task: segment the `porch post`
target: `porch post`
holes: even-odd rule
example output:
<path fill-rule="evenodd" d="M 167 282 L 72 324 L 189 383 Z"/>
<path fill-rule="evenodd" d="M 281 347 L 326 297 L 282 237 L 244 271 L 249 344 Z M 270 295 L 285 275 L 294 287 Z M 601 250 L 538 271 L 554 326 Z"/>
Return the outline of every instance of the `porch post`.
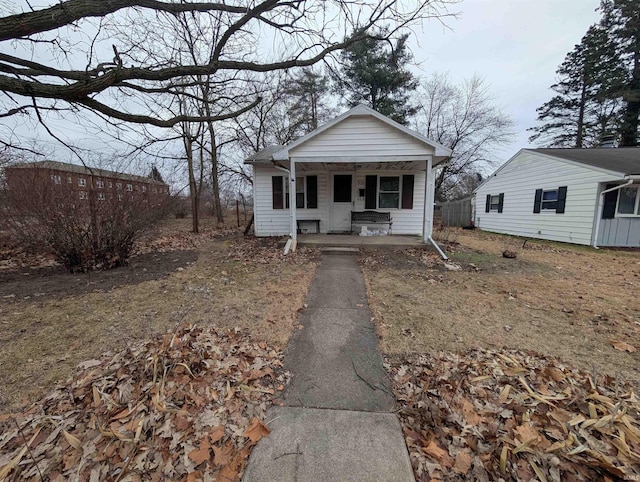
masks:
<path fill-rule="evenodd" d="M 295 161 L 292 159 L 290 159 L 290 168 L 289 191 L 289 200 L 291 223 L 291 238 L 295 247 L 297 240 L 297 230 L 296 207 L 296 172 Z"/>
<path fill-rule="evenodd" d="M 435 188 L 435 179 L 432 168 L 432 157 L 428 156 L 426 163 L 426 184 L 424 206 L 423 238 L 423 242 L 427 243 L 433 232 L 433 220 Z"/>

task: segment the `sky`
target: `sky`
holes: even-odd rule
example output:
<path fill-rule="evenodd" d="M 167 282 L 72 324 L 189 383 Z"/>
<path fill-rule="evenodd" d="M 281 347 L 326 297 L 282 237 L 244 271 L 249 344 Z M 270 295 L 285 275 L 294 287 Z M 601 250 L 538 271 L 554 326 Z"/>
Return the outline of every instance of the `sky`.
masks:
<path fill-rule="evenodd" d="M 459 19 L 444 18 L 445 26 L 435 18 L 424 22 L 422 28 L 414 26 L 411 41 L 414 58 L 418 65 L 415 69 L 416 74 L 426 77 L 435 72 L 446 72 L 455 83 L 476 75 L 484 79 L 495 102 L 516 122 L 514 142 L 495 152 L 494 166 L 501 164 L 523 147 L 527 147 L 529 134 L 526 129 L 535 125 L 536 109 L 551 98 L 553 92 L 548 88 L 555 82 L 555 71 L 565 56 L 580 40 L 590 25 L 598 21 L 599 15 L 596 10 L 600 0 L 464 0 L 450 6 L 450 12 L 459 12 Z M 85 131 L 84 127 L 70 122 L 62 131 L 70 138 L 95 145 L 100 136 L 96 129 Z M 18 127 L 22 133 L 33 134 L 33 122 L 27 122 Z M 39 132 L 39 138 L 52 147 L 56 143 L 45 132 Z M 7 0 L 0 0 L 0 5 L 6 12 Z M 49 4 L 51 0 L 42 0 L 42 4 Z"/>
<path fill-rule="evenodd" d="M 536 109 L 551 98 L 553 93 L 549 88 L 555 81 L 555 72 L 567 53 L 578 44 L 590 25 L 599 21 L 599 13 L 595 11 L 599 4 L 599 0 L 466 0 L 450 8 L 460 13 L 459 19 L 444 20 L 449 28 L 445 28 L 432 21 L 421 31 L 414 31 L 412 51 L 421 71 L 426 77 L 433 72 L 448 72 L 453 81 L 460 82 L 476 74 L 484 78 L 495 101 L 516 123 L 516 134 L 513 143 L 496 152 L 498 165 L 505 161 L 520 149 L 529 147 L 527 128 L 535 125 Z"/>

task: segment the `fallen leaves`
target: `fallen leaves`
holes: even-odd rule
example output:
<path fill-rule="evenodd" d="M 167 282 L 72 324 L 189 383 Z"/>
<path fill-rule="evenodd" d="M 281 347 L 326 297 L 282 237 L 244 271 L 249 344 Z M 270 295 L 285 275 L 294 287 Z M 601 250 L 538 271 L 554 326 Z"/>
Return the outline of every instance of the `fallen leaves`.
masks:
<path fill-rule="evenodd" d="M 254 343 L 239 329 L 222 332 L 190 326 L 156 338 L 152 341 L 135 345 L 122 352 L 105 354 L 101 359 L 82 364 L 80 370 L 72 380 L 24 412 L 0 418 L 0 479 L 18 480 L 40 480 L 41 475 L 47 480 L 158 480 L 176 479 L 187 480 L 238 480 L 241 476 L 252 446 L 270 432 L 262 421 L 276 387 L 288 383 L 288 374 L 282 371 L 282 354 L 261 343 Z"/>
<path fill-rule="evenodd" d="M 621 351 L 632 352 L 636 352 L 639 350 L 633 346 L 623 341 L 615 340 L 610 340 L 611 345 L 617 350 Z"/>
<path fill-rule="evenodd" d="M 387 365 L 394 383 L 394 390 L 401 406 L 399 413 L 417 480 L 545 480 L 549 482 L 631 479 L 640 478 L 640 400 L 630 387 L 607 376 L 599 377 L 566 367 L 558 360 L 520 351 L 475 349 L 463 354 L 414 355 Z"/>

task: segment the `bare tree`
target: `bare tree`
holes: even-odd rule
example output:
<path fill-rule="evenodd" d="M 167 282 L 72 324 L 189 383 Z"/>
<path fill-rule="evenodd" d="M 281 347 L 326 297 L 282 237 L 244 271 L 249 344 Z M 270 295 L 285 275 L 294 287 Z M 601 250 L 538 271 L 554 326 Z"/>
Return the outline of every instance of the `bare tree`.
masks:
<path fill-rule="evenodd" d="M 312 65 L 356 41 L 368 37 L 371 28 L 380 25 L 391 25 L 386 36 L 429 17 L 445 16 L 447 4 L 455 0 L 429 0 L 422 2 L 404 2 L 400 0 L 368 0 L 354 4 L 346 0 L 335 0 L 328 2 L 305 2 L 301 0 L 266 0 L 256 3 L 243 0 L 222 3 L 189 1 L 173 2 L 158 0 L 67 0 L 53 5 L 0 18 L 0 42 L 12 42 L 14 54 L 0 53 L 0 89 L 4 94 L 2 116 L 17 115 L 41 109 L 69 108 L 96 113 L 110 120 L 169 127 L 185 121 L 217 121 L 232 118 L 258 104 L 260 98 L 249 98 L 235 109 L 212 115 L 151 115 L 127 100 L 133 94 L 154 97 L 179 92 L 189 78 L 233 72 L 265 72 Z M 194 16 L 212 16 L 225 27 L 213 41 L 211 55 L 204 61 L 186 61 L 173 58 L 161 63 L 155 61 L 159 56 L 148 56 L 148 50 L 165 48 L 154 43 L 176 16 L 185 13 Z M 286 46 L 275 55 L 257 47 L 267 37 Z M 134 44 L 113 33 L 124 30 L 135 31 L 138 41 Z M 345 40 L 334 32 L 352 31 L 357 26 L 360 33 Z M 49 55 L 43 55 L 43 48 L 48 49 Z"/>
<path fill-rule="evenodd" d="M 460 189 L 453 189 L 458 183 L 465 182 L 481 169 L 494 163 L 494 150 L 510 142 L 513 137 L 514 121 L 494 104 L 494 100 L 490 95 L 483 79 L 475 76 L 458 85 L 453 84 L 446 74 L 434 74 L 429 80 L 423 83 L 422 106 L 417 115 L 417 129 L 427 137 L 452 150 L 452 160 L 440 169 L 436 182 L 436 195 L 439 200 L 449 200 L 452 195 L 461 196 Z"/>

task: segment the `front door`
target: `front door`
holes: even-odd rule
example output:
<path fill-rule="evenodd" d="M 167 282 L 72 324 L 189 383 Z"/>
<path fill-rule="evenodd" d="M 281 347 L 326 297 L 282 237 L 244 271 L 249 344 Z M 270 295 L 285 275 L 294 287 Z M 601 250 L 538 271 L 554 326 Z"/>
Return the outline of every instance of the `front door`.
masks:
<path fill-rule="evenodd" d="M 351 228 L 351 217 L 353 194 L 353 174 L 332 174 L 332 193 L 331 218 L 330 229 L 334 232 L 348 232 Z"/>

